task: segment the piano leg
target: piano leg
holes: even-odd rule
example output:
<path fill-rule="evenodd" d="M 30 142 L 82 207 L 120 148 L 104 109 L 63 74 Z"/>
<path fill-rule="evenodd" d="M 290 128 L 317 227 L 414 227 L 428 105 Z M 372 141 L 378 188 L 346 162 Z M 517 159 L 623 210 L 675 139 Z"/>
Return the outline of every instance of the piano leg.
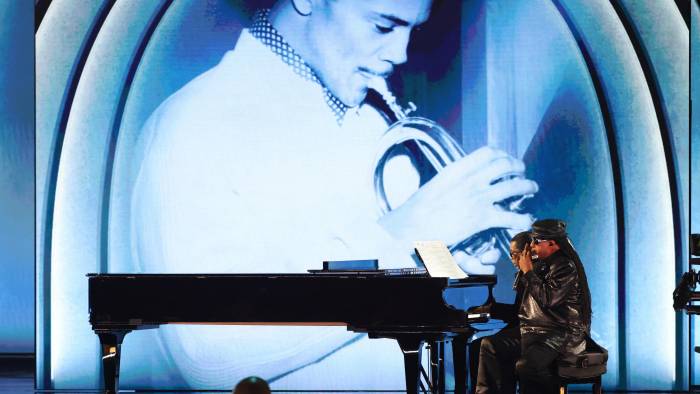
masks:
<path fill-rule="evenodd" d="M 445 379 L 444 356 L 444 342 L 439 340 L 430 342 L 430 353 L 431 375 L 431 384 L 435 392 L 441 394 L 445 394 Z"/>
<path fill-rule="evenodd" d="M 420 353 L 423 341 L 422 339 L 415 337 L 404 337 L 402 338 L 397 338 L 397 340 L 404 356 L 405 370 L 406 388 L 407 394 L 417 394 L 420 380 L 420 370 L 421 366 Z"/>
<path fill-rule="evenodd" d="M 467 364 L 467 348 L 469 335 L 465 334 L 456 335 L 452 340 L 453 361 L 455 384 L 455 394 L 466 394 L 467 392 L 468 373 Z"/>
<path fill-rule="evenodd" d="M 116 394 L 118 391 L 119 369 L 121 352 L 121 345 L 125 335 L 130 331 L 126 330 L 111 331 L 96 332 L 100 340 L 104 382 L 104 393 Z"/>

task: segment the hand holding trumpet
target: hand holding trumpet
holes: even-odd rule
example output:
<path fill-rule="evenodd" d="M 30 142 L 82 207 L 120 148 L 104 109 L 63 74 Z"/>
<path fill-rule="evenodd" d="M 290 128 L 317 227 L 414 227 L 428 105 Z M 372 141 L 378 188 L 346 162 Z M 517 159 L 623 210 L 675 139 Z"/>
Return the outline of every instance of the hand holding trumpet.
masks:
<path fill-rule="evenodd" d="M 524 229 L 529 227 L 533 220 L 530 215 L 509 211 L 495 203 L 515 197 L 534 194 L 538 189 L 537 183 L 524 178 L 524 165 L 522 161 L 514 158 L 502 151 L 488 147 L 483 147 L 447 166 L 413 194 L 406 202 L 384 215 L 380 220 L 383 227 L 397 239 L 409 243 L 415 240 L 426 239 L 441 239 L 449 245 L 453 245 L 477 233 L 492 228 L 503 228 Z M 491 265 L 499 259 L 500 253 L 493 249 L 477 258 L 462 251 L 455 252 L 455 257 L 464 270 L 470 273 L 493 273 L 495 268 Z"/>
<path fill-rule="evenodd" d="M 525 163 L 500 150 L 483 147 L 465 156 L 460 146 L 438 125 L 428 119 L 407 116 L 417 108 L 411 104 L 408 110 L 400 107 L 383 78 L 376 78 L 370 81 L 370 87 L 379 93 L 392 111 L 396 121 L 385 133 L 384 138 L 389 141 L 382 144 L 382 152 L 398 144 L 413 140 L 418 148 L 435 170 L 436 174 L 400 205 L 392 208 L 386 200 L 387 193 L 384 188 L 383 167 L 387 163 L 388 152 L 381 154 L 375 174 L 375 188 L 382 201 L 384 215 L 379 223 L 402 244 L 409 245 L 415 240 L 434 239 L 442 240 L 448 244 L 462 247 L 472 242 L 471 237 L 486 230 L 502 229 L 524 229 L 529 227 L 533 220 L 530 215 L 517 213 L 517 206 L 522 199 L 537 192 L 538 184 L 524 178 Z M 486 248 L 477 245 L 481 251 L 477 253 L 459 249 L 452 251 L 455 258 L 465 272 L 476 274 L 492 274 L 495 270 L 494 264 L 500 259 L 500 252 L 494 247 L 495 239 L 492 235 L 488 242 L 477 238 L 476 243 L 486 243 Z"/>

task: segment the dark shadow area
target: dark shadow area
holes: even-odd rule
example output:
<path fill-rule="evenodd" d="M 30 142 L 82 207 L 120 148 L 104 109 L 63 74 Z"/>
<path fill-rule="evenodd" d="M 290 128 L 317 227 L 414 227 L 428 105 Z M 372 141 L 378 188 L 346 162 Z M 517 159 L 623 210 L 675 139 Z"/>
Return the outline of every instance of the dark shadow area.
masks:
<path fill-rule="evenodd" d="M 0 354 L 0 377 L 34 377 L 35 357 L 33 354 L 20 354 L 10 353 L 8 354 Z"/>

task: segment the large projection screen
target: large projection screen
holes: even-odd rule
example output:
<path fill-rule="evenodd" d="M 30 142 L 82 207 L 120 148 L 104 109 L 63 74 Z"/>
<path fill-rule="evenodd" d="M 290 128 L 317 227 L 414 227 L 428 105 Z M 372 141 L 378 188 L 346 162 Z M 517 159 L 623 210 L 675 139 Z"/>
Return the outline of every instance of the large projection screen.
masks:
<path fill-rule="evenodd" d="M 320 267 L 322 259 L 379 258 L 381 267 L 414 267 L 416 262 L 386 229 L 372 182 L 382 132 L 388 127 L 374 111 L 350 108 L 342 127 L 334 125 L 328 107 L 308 105 L 304 88 L 296 89 L 295 75 L 270 52 L 245 49 L 242 30 L 256 11 L 274 2 L 233 0 L 87 1 L 52 1 L 37 31 L 37 387 L 82 390 L 100 385 L 99 343 L 87 320 L 87 273 L 166 273 L 301 272 Z M 687 380 L 687 321 L 674 314 L 667 301 L 686 259 L 688 219 L 688 120 L 688 29 L 674 2 L 531 0 L 436 1 L 428 21 L 410 36 L 406 61 L 387 79 L 400 104 L 416 103 L 416 115 L 433 120 L 477 163 L 488 146 L 525 163 L 523 177 L 537 183 L 538 191 L 524 200 L 516 213 L 533 218 L 559 217 L 569 222 L 569 233 L 585 264 L 593 297 L 593 339 L 611 351 L 604 386 L 610 389 L 680 389 Z M 402 355 L 391 340 L 373 340 L 340 327 L 232 327 L 177 325 L 130 333 L 124 340 L 120 384 L 123 389 L 229 389 L 244 376 L 255 375 L 268 379 L 275 390 L 404 390 Z M 464 203 L 432 223 L 401 229 L 418 235 L 445 234 L 444 228 L 461 227 L 464 238 L 482 233 L 482 254 L 454 253 L 468 274 L 495 273 L 499 280 L 494 293 L 500 302 L 512 302 L 511 282 L 515 272 L 492 235 L 494 215 L 485 215 L 467 190 Z M 391 205 L 402 206 L 424 182 L 419 166 L 400 149 L 384 171 Z"/>

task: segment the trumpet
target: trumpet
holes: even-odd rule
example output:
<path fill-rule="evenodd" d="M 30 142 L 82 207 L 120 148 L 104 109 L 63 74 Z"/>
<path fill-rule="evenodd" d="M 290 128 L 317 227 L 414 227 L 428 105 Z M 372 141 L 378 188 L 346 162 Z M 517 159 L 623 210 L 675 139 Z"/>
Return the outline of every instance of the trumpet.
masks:
<path fill-rule="evenodd" d="M 384 170 L 386 163 L 398 153 L 411 155 L 411 161 L 419 173 L 421 187 L 449 164 L 467 155 L 460 145 L 437 123 L 429 119 L 408 114 L 416 110 L 415 104 L 409 103 L 407 109 L 401 106 L 389 89 L 385 80 L 379 77 L 370 81 L 369 87 L 379 94 L 390 111 L 388 119 L 394 122 L 387 130 L 380 140 L 377 158 L 374 168 L 374 187 L 380 214 L 384 214 L 396 208 L 390 204 L 385 187 Z M 487 251 L 496 248 L 505 256 L 509 255 L 510 235 L 507 228 L 491 228 L 472 235 L 450 247 L 451 252 L 461 250 L 474 257 L 478 258 Z M 520 211 L 522 202 L 533 195 L 512 196 L 511 198 L 495 203 L 504 209 L 516 212 Z M 497 179 L 493 183 L 516 177 L 516 175 L 511 175 Z"/>

